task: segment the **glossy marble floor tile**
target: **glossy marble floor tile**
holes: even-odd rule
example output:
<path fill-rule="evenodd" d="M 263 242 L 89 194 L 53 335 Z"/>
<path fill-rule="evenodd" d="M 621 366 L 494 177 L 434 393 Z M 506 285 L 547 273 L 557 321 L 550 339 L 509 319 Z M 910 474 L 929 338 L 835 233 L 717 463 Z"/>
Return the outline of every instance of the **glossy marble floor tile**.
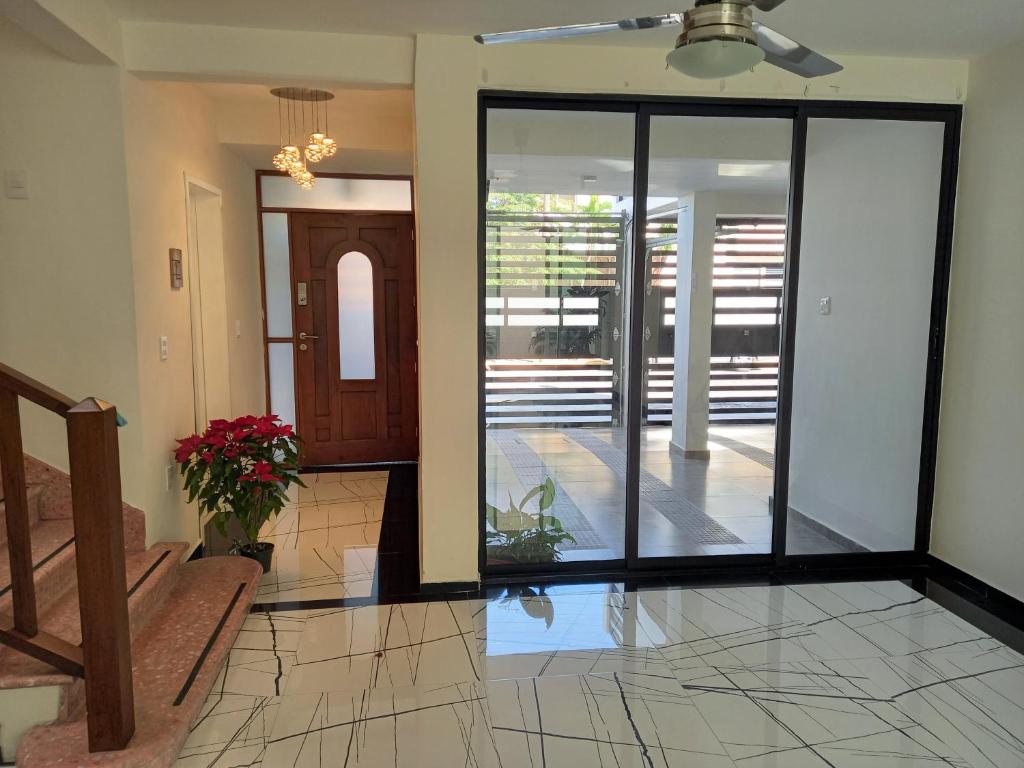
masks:
<path fill-rule="evenodd" d="M 274 697 L 256 696 L 215 692 L 207 701 L 189 735 L 174 768 L 205 768 L 209 766 L 257 766 L 262 765 L 277 713 L 279 699 Z"/>
<path fill-rule="evenodd" d="M 952 766 L 956 768 L 1020 768 L 1024 763 L 1024 658 L 898 581 L 698 589 L 655 589 L 624 593 L 618 585 L 515 589 L 495 599 L 420 603 L 253 615 L 242 630 L 230 661 L 182 753 L 178 766 L 460 766 L 635 767 L 839 768 Z"/>
<path fill-rule="evenodd" d="M 467 602 L 428 602 L 422 603 L 346 608 L 309 612 L 286 690 L 288 694 L 330 690 L 336 691 L 419 685 L 433 686 L 481 679 L 480 655 L 477 651 L 471 604 Z"/>
<path fill-rule="evenodd" d="M 296 489 L 294 503 L 285 508 L 280 515 L 265 526 L 260 538 L 276 545 L 271 571 L 263 577 L 257 597 L 259 604 L 368 596 L 372 594 L 388 477 L 388 472 L 326 473 L 302 476 L 308 487 Z"/>

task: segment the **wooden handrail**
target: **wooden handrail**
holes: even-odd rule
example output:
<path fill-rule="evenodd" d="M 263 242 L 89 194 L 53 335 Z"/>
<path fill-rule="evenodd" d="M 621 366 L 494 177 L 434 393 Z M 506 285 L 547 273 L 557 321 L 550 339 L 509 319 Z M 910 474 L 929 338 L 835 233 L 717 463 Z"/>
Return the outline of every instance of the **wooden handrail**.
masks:
<path fill-rule="evenodd" d="M 90 751 L 120 750 L 127 746 L 135 729 L 131 654 L 117 429 L 118 417 L 114 406 L 93 397 L 77 402 L 0 363 L 0 471 L 2 475 L 10 563 L 13 619 L 0 615 L 0 642 L 70 674 L 85 677 L 88 740 Z M 18 404 L 19 396 L 50 410 L 66 420 L 82 642 L 81 648 L 40 630 L 38 624 L 24 460 Z"/>
<path fill-rule="evenodd" d="M 68 411 L 75 406 L 77 402 L 71 398 L 0 362 L 0 388 L 32 402 L 65 418 Z"/>

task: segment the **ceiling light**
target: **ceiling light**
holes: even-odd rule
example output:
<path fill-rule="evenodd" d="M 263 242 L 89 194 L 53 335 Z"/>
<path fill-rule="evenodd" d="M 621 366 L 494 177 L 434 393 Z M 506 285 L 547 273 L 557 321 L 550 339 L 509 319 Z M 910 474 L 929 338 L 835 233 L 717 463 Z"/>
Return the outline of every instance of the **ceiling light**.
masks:
<path fill-rule="evenodd" d="M 694 78 L 705 79 L 718 79 L 737 75 L 754 67 L 765 59 L 765 51 L 755 44 L 739 40 L 703 40 L 682 45 L 670 52 L 667 58 L 668 65 L 680 72 Z"/>
<path fill-rule="evenodd" d="M 667 57 L 668 65 L 686 75 L 701 79 L 717 79 L 738 75 L 764 61 L 766 54 L 758 45 L 758 40 L 752 26 L 752 14 L 748 3 L 726 1 L 700 4 L 684 15 L 684 30 L 677 40 L 676 47 Z"/>
<path fill-rule="evenodd" d="M 270 93 L 278 99 L 279 128 L 281 148 L 272 158 L 274 167 L 289 174 L 302 189 L 310 189 L 314 186 L 315 178 L 306 163 L 316 163 L 337 153 L 337 142 L 328 134 L 326 102 L 335 97 L 328 91 L 308 88 L 286 87 L 272 89 Z M 299 137 L 299 142 L 293 141 L 293 136 Z M 283 102 L 286 108 L 282 110 Z"/>
<path fill-rule="evenodd" d="M 738 163 L 720 163 L 718 166 L 718 177 L 762 177 L 770 175 L 774 168 L 772 164 Z"/>

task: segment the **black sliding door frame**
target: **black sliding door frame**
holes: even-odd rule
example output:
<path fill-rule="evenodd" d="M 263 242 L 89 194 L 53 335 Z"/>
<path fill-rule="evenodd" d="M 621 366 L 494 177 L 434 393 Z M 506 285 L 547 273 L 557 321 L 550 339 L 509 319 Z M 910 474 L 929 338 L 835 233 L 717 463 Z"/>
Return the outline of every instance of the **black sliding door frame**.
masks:
<path fill-rule="evenodd" d="M 961 105 L 795 100 L 564 95 L 482 90 L 478 97 L 478 477 L 479 568 L 482 576 L 497 579 L 585 573 L 615 577 L 641 573 L 706 573 L 739 572 L 769 575 L 776 572 L 907 567 L 923 566 L 927 556 L 932 511 L 938 423 L 962 113 Z M 487 114 L 491 108 L 632 113 L 636 117 L 633 181 L 634 213 L 626 272 L 633 282 L 629 289 L 626 408 L 627 461 L 625 520 L 625 558 L 531 565 L 487 565 L 485 510 L 486 499 L 486 337 L 485 314 L 486 280 Z M 644 329 L 648 174 L 651 118 L 655 116 L 770 118 L 792 120 L 792 141 L 776 432 L 772 543 L 771 553 L 744 555 L 714 555 L 640 558 L 638 553 L 644 361 Z M 807 131 L 810 118 L 822 118 L 938 122 L 945 126 L 932 298 L 914 549 L 909 551 L 788 555 L 786 545 L 792 403 Z"/>

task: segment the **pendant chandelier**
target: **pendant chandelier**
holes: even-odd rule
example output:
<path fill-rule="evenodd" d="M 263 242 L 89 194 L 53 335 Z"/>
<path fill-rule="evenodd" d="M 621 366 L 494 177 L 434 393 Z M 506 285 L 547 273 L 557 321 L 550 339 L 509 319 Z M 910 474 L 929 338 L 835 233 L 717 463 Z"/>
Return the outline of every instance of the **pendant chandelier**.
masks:
<path fill-rule="evenodd" d="M 281 147 L 272 160 L 274 167 L 289 174 L 302 189 L 312 189 L 315 183 L 315 177 L 308 167 L 334 155 L 337 151 L 337 143 L 328 133 L 326 102 L 335 97 L 331 92 L 317 89 L 293 87 L 272 88 L 271 93 L 278 100 L 279 131 Z"/>

